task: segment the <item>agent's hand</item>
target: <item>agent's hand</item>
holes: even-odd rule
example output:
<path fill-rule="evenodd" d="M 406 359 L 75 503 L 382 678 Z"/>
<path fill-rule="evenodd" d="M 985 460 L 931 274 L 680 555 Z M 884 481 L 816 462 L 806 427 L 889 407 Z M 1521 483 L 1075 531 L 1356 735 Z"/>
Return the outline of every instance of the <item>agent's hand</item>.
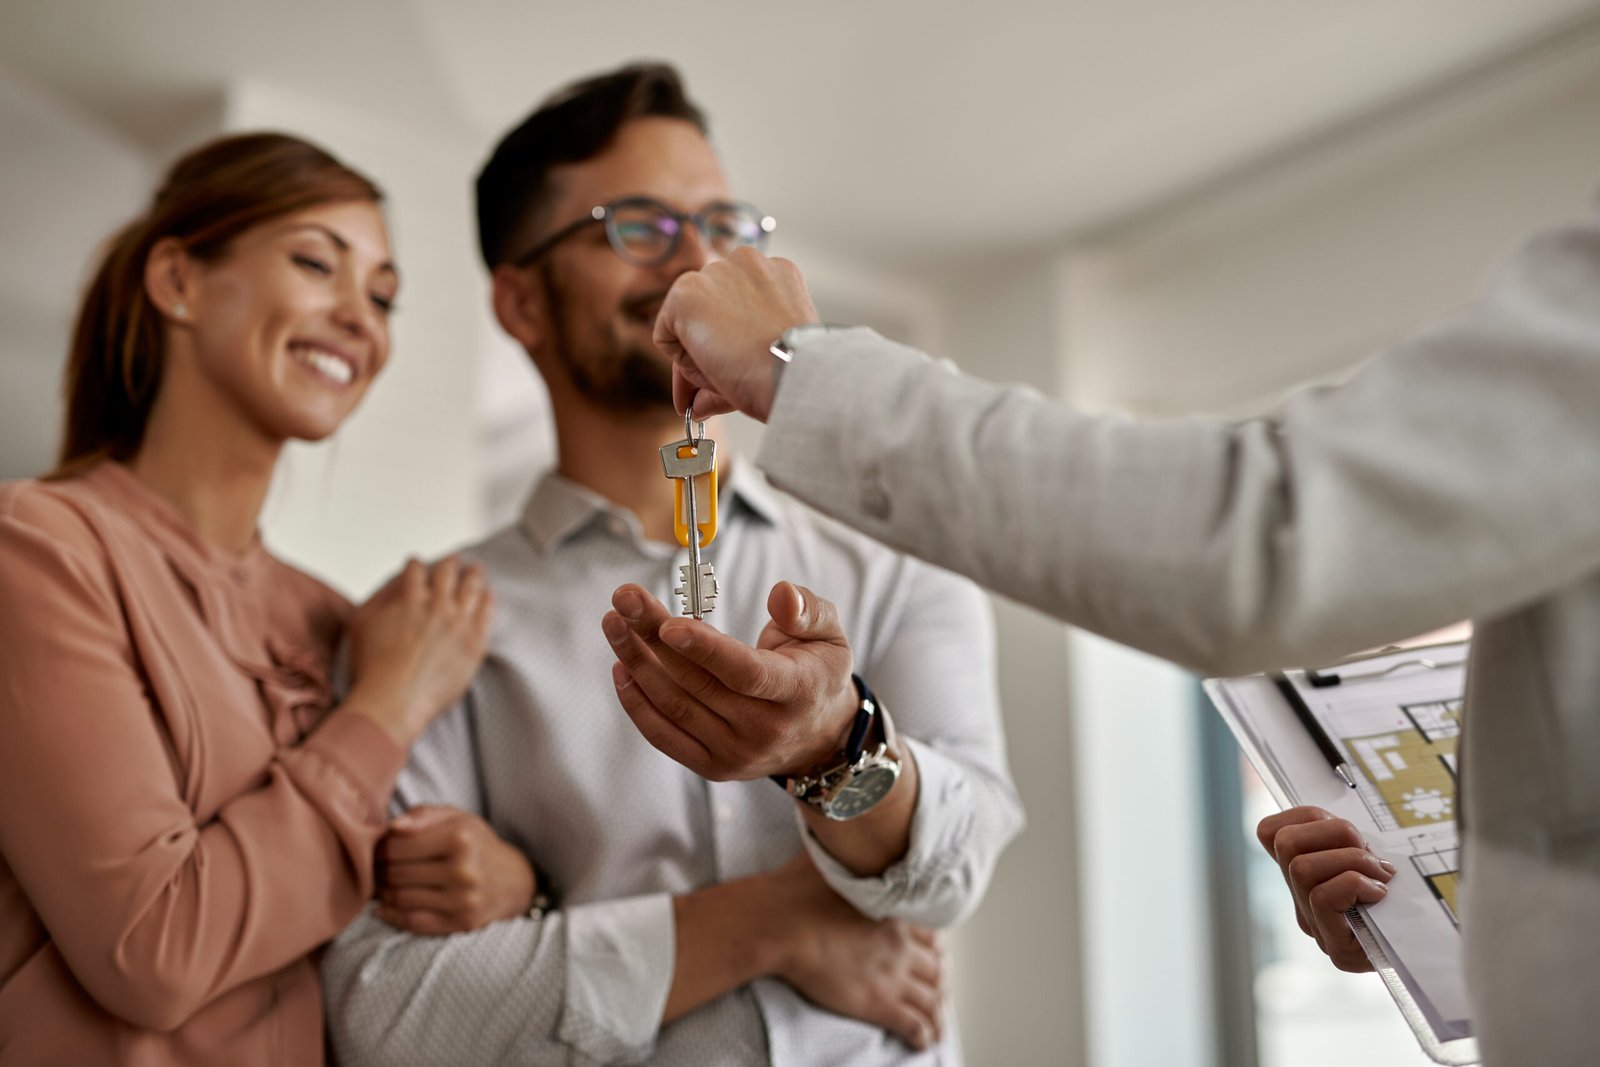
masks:
<path fill-rule="evenodd" d="M 378 847 L 380 874 L 378 916 L 393 926 L 422 935 L 438 935 L 475 930 L 496 921 L 528 914 L 538 886 L 532 866 L 518 849 L 502 839 L 477 815 L 450 807 L 421 804 L 393 820 Z"/>
<path fill-rule="evenodd" d="M 464 691 L 484 657 L 493 598 L 477 565 L 462 566 L 457 556 L 450 556 L 428 568 L 414 559 L 355 612 L 349 625 L 353 685 L 345 704 L 376 721 L 407 747 L 430 721 L 452 705 Z"/>
<path fill-rule="evenodd" d="M 659 750 L 701 776 L 713 780 L 747 780 L 774 774 L 800 775 L 830 758 L 844 745 L 859 701 L 850 678 L 852 657 L 832 603 L 786 581 L 773 587 L 768 599 L 769 621 L 754 649 L 700 621 L 671 617 L 661 604 L 637 584 L 620 586 L 601 625 L 619 661 L 612 669 L 620 703 L 644 737 Z"/>
<path fill-rule="evenodd" d="M 828 1010 L 877 1025 L 920 1052 L 943 1038 L 944 977 L 949 967 L 937 933 L 893 919 L 874 921 L 860 914 L 829 887 L 804 852 L 777 873 L 793 933 L 777 974 L 810 1001 Z"/>
<path fill-rule="evenodd" d="M 674 401 L 680 413 L 692 404 L 698 418 L 736 409 L 765 422 L 772 404 L 776 360 L 769 348 L 790 327 L 819 321 L 799 270 L 789 260 L 767 257 L 752 248 L 738 248 L 728 258 L 680 275 L 669 290 L 655 323 L 654 343 L 674 361 Z"/>
<path fill-rule="evenodd" d="M 1396 867 L 1372 853 L 1355 825 L 1320 808 L 1302 805 L 1263 819 L 1257 826 L 1258 841 L 1279 864 L 1294 899 L 1299 924 L 1339 969 L 1354 973 L 1373 969 L 1343 913 L 1357 904 L 1373 904 L 1383 899 Z"/>

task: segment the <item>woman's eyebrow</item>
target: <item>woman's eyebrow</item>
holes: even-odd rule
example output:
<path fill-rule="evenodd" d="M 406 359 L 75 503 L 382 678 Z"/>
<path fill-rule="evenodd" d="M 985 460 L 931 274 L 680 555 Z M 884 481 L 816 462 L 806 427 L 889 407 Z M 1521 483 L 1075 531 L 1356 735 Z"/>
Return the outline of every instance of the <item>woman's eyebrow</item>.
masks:
<path fill-rule="evenodd" d="M 314 222 L 305 222 L 287 228 L 286 232 L 309 229 L 319 232 L 328 238 L 340 252 L 347 253 L 351 250 L 351 244 L 335 230 L 325 224 Z M 398 275 L 398 271 L 393 261 L 387 260 L 378 266 L 376 270 Z"/>

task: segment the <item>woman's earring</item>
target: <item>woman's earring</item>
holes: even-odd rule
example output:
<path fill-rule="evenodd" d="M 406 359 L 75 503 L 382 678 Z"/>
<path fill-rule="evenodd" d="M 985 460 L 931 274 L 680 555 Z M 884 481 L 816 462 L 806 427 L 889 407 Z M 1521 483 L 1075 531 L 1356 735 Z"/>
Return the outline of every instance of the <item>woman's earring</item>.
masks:
<path fill-rule="evenodd" d="M 174 305 L 172 311 L 175 318 L 182 319 L 186 317 L 188 312 L 186 304 L 180 302 Z"/>

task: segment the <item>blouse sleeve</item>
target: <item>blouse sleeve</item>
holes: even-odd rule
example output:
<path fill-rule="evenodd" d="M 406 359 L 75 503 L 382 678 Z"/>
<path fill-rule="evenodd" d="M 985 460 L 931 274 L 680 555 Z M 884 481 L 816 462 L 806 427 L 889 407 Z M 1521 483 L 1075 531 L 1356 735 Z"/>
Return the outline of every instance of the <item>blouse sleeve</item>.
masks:
<path fill-rule="evenodd" d="M 359 716 L 335 713 L 299 746 L 278 750 L 254 784 L 201 825 L 180 794 L 163 726 L 132 648 L 104 545 L 74 506 L 42 490 L 23 488 L 0 496 L 0 850 L 76 979 L 106 1011 L 144 1029 L 172 1031 L 213 998 L 304 957 L 353 918 L 372 891 L 372 849 L 383 828 L 386 799 L 405 754 L 378 726 Z"/>

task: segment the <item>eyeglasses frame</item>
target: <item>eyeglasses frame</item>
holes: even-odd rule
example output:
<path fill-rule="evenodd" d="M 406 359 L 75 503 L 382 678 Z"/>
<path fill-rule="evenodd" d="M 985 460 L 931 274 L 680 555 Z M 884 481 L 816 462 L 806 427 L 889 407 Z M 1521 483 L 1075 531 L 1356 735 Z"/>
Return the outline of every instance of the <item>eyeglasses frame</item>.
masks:
<path fill-rule="evenodd" d="M 714 208 L 746 208 L 758 221 L 760 235 L 752 247 L 763 251 L 767 240 L 776 227 L 776 220 L 746 201 L 732 200 L 714 201 L 695 212 L 676 212 L 660 201 L 648 196 L 628 196 L 591 208 L 588 216 L 578 219 L 556 231 L 511 261 L 515 267 L 527 267 L 574 234 L 598 222 L 605 226 L 608 245 L 625 262 L 644 267 L 658 266 L 671 260 L 681 246 L 686 223 L 692 223 L 702 239 L 706 241 L 707 213 Z M 651 260 L 643 260 L 623 252 L 611 222 L 615 212 L 623 206 L 648 205 L 662 209 L 665 216 L 674 219 L 679 227 L 663 255 Z"/>

